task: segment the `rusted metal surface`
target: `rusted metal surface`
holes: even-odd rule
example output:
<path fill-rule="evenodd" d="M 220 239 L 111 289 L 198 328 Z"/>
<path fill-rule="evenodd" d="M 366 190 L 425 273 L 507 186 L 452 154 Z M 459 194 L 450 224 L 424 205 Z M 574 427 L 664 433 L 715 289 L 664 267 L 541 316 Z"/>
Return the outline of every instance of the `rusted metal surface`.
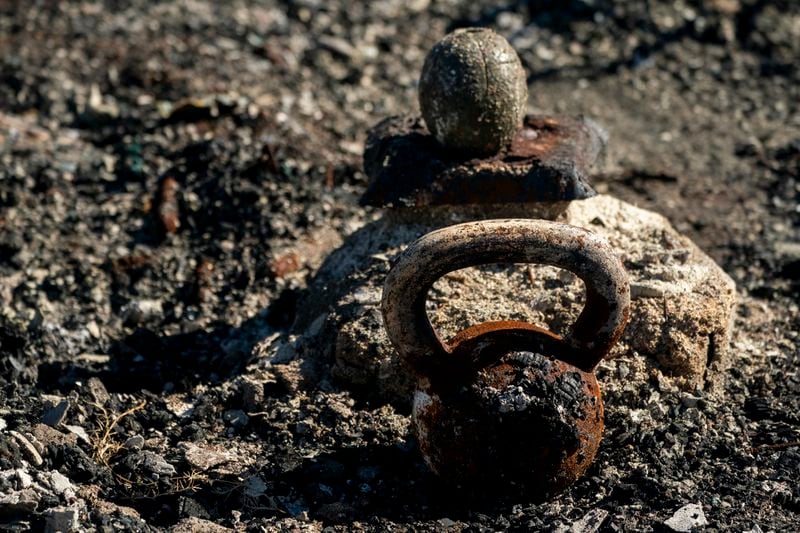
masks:
<path fill-rule="evenodd" d="M 434 331 L 425 312 L 427 293 L 435 281 L 449 272 L 471 266 L 495 263 L 532 263 L 552 265 L 571 271 L 584 281 L 587 295 L 585 307 L 569 334 L 563 341 L 570 353 L 563 356 L 567 362 L 590 372 L 620 337 L 628 318 L 630 297 L 627 275 L 621 263 L 604 239 L 582 228 L 543 220 L 509 219 L 471 222 L 452 226 L 431 232 L 410 245 L 397 261 L 387 277 L 384 287 L 382 307 L 386 329 L 395 347 L 413 368 L 421 367 L 449 353 Z"/>
<path fill-rule="evenodd" d="M 504 494 L 525 492 L 527 496 L 546 497 L 562 490 L 582 476 L 590 466 L 600 446 L 604 428 L 604 412 L 600 390 L 593 373 L 582 372 L 560 361 L 540 356 L 533 352 L 511 352 L 500 362 L 481 370 L 471 385 L 458 389 L 448 388 L 442 391 L 427 389 L 417 391 L 414 400 L 414 431 L 424 458 L 433 471 L 450 482 L 470 491 Z M 522 365 L 514 356 L 525 356 L 535 362 Z M 509 395 L 514 390 L 513 400 L 498 400 Z"/>
<path fill-rule="evenodd" d="M 523 491 L 543 497 L 559 491 L 583 475 L 597 452 L 603 434 L 603 403 L 593 370 L 618 339 L 627 323 L 630 300 L 626 272 L 608 245 L 600 237 L 577 227 L 547 221 L 510 219 L 473 222 L 436 230 L 413 243 L 395 263 L 385 282 L 382 305 L 385 327 L 394 347 L 419 377 L 413 405 L 414 427 L 422 454 L 432 470 L 454 484 L 481 491 Z M 448 342 L 441 342 L 424 311 L 427 295 L 434 282 L 448 272 L 475 265 L 515 262 L 547 264 L 570 270 L 583 280 L 587 291 L 586 306 L 570 332 L 564 338 L 532 324 L 514 321 L 487 322 L 465 329 Z"/>
<path fill-rule="evenodd" d="M 178 194 L 180 187 L 177 181 L 173 178 L 168 176 L 161 180 L 158 197 L 158 208 L 157 215 L 163 231 L 168 234 L 173 234 L 177 232 L 180 227 L 180 216 L 178 200 Z"/>
<path fill-rule="evenodd" d="M 362 204 L 377 206 L 409 206 L 512 203 L 523 202 L 550 202 L 588 198 L 596 194 L 589 182 L 589 171 L 605 147 L 607 133 L 595 123 L 583 117 L 545 116 L 528 115 L 510 145 L 495 155 L 479 158 L 470 158 L 444 149 L 429 132 L 421 118 L 411 117 L 391 117 L 376 125 L 369 133 L 364 156 L 364 168 L 371 181 L 362 199 Z"/>

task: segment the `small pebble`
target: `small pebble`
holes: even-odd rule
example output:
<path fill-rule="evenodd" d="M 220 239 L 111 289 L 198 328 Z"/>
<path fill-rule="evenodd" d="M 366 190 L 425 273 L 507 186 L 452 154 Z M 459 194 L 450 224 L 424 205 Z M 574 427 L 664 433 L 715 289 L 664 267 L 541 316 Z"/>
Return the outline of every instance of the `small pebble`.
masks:
<path fill-rule="evenodd" d="M 25 455 L 29 462 L 36 466 L 41 466 L 43 463 L 43 459 L 39 452 L 29 439 L 17 431 L 11 430 L 9 432 L 17 441 L 24 455 Z"/>
<path fill-rule="evenodd" d="M 128 450 L 140 450 L 143 448 L 145 441 L 142 435 L 135 435 L 130 437 L 123 443 L 123 447 Z"/>
<path fill-rule="evenodd" d="M 708 524 L 701 505 L 692 503 L 682 507 L 675 512 L 672 517 L 663 523 L 671 530 L 680 533 L 689 533 L 694 530 L 702 527 Z"/>

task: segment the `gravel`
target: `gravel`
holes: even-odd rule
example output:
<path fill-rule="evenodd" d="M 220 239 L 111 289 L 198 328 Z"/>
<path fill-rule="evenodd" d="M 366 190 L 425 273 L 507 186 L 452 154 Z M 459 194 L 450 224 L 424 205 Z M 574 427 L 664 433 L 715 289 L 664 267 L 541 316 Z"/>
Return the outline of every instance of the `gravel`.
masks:
<path fill-rule="evenodd" d="M 796 371 L 799 356 L 800 98 L 800 6 L 788 0 L 518 1 L 489 6 L 459 0 L 226 2 L 134 0 L 127 2 L 0 3 L 0 503 L 0 528 L 14 530 L 68 527 L 137 530 L 210 530 L 211 525 L 257 531 L 446 530 L 652 531 L 680 527 L 763 532 L 800 530 L 800 380 Z M 417 77 L 427 50 L 448 31 L 466 25 L 491 26 L 518 50 L 529 77 L 529 112 L 585 114 L 609 129 L 606 169 L 593 179 L 599 191 L 661 213 L 719 263 L 738 285 L 740 303 L 733 334 L 733 364 L 720 395 L 681 390 L 654 376 L 644 387 L 626 383 L 624 367 L 600 368 L 601 379 L 616 378 L 618 386 L 605 392 L 607 433 L 589 474 L 561 495 L 545 503 L 480 501 L 467 504 L 428 473 L 410 436 L 408 411 L 365 399 L 333 378 L 328 364 L 304 365 L 293 351 L 299 332 L 290 329 L 314 271 L 326 254 L 376 214 L 357 203 L 366 185 L 360 161 L 367 129 L 389 115 L 415 110 Z M 280 346 L 276 357 L 252 347 L 270 337 Z M 68 409 L 50 413 L 55 396 L 66 399 Z"/>

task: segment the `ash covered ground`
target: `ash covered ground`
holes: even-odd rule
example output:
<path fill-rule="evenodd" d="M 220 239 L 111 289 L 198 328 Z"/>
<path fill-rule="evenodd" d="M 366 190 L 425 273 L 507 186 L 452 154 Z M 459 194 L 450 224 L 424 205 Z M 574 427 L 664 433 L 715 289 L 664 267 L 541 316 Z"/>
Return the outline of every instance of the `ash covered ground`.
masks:
<path fill-rule="evenodd" d="M 208 531 L 223 527 L 257 531 L 444 530 L 661 531 L 683 526 L 712 531 L 797 531 L 800 527 L 800 376 L 797 370 L 800 278 L 800 4 L 789 0 L 489 2 L 446 1 L 128 2 L 20 2 L 0 1 L 0 527 L 17 530 L 57 528 Z M 408 411 L 365 401 L 335 382 L 322 364 L 311 379 L 300 374 L 289 347 L 270 360 L 252 350 L 258 341 L 288 333 L 316 266 L 342 239 L 378 213 L 357 206 L 366 183 L 360 163 L 367 128 L 386 116 L 417 109 L 415 84 L 426 52 L 446 32 L 464 25 L 492 26 L 516 47 L 529 74 L 529 112 L 586 113 L 611 133 L 606 164 L 593 181 L 599 190 L 664 214 L 712 256 L 737 283 L 740 299 L 733 341 L 733 364 L 720 395 L 681 391 L 655 376 L 647 388 L 626 387 L 624 367 L 600 368 L 606 404 L 606 437 L 589 475 L 550 502 L 465 502 L 427 473 L 409 431 Z"/>

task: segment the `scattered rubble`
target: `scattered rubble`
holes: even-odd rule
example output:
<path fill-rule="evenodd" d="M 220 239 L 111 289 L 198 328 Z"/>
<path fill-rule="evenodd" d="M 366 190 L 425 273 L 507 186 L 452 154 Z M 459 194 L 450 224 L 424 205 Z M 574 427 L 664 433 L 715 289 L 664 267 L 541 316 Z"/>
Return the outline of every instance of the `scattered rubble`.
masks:
<path fill-rule="evenodd" d="M 798 531 L 798 339 L 798 271 L 791 244 L 798 242 L 798 73 L 797 4 L 789 1 L 677 2 L 509 2 L 490 6 L 475 2 L 301 1 L 245 3 L 134 0 L 112 11 L 95 2 L 37 2 L 0 12 L 0 529 L 41 530 L 57 512 L 80 530 L 166 531 L 175 526 L 275 531 L 424 530 L 546 530 L 608 512 L 599 531 L 660 529 L 687 501 L 702 505 L 710 530 Z M 529 113 L 585 114 L 607 127 L 611 137 L 605 173 L 592 178 L 600 192 L 664 215 L 735 279 L 740 303 L 732 327 L 731 355 L 738 363 L 724 374 L 724 401 L 703 390 L 685 390 L 640 366 L 636 357 L 620 357 L 600 366 L 599 379 L 617 385 L 604 392 L 607 433 L 595 463 L 585 479 L 553 502 L 462 503 L 430 478 L 409 436 L 408 413 L 343 386 L 325 362 L 303 358 L 301 335 L 317 335 L 330 308 L 316 309 L 307 328 L 292 338 L 287 332 L 306 303 L 309 280 L 327 254 L 377 215 L 357 203 L 366 186 L 361 159 L 367 129 L 381 117 L 415 111 L 417 74 L 431 45 L 452 29 L 467 25 L 491 26 L 518 50 L 529 78 Z M 179 228 L 167 234 L 158 216 L 160 184 L 166 176 L 176 180 Z M 205 470 L 181 442 L 236 457 Z M 70 401 L 55 428 L 43 423 L 46 394 Z M 271 261 L 296 252 L 298 269 L 277 277 Z M 362 290 L 349 305 L 368 306 L 381 295 Z M 244 411 L 247 425 L 226 423 L 226 411 Z M 160 475 L 144 467 L 143 454 L 158 458 Z M 374 259 L 388 270 L 388 250 L 377 250 Z M 127 314 L 141 302 L 159 312 Z M 380 334 L 379 316 L 363 335 Z"/>

